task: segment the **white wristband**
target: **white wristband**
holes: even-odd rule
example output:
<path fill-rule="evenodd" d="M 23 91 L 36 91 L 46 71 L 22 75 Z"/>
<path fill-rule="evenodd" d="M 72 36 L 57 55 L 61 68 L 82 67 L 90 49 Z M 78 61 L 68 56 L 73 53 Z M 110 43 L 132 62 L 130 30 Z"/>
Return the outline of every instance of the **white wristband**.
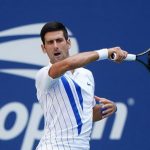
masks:
<path fill-rule="evenodd" d="M 108 59 L 108 49 L 106 48 L 98 50 L 95 51 L 97 52 L 99 56 L 98 61 L 101 60 Z"/>

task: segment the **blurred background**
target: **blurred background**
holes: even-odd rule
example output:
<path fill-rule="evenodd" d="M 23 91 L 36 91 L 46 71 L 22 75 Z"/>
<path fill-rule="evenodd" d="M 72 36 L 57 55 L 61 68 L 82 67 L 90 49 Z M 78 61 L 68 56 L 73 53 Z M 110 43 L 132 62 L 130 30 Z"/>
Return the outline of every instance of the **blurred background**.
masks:
<path fill-rule="evenodd" d="M 103 48 L 119 46 L 131 53 L 138 53 L 150 47 L 150 0 L 128 0 L 124 1 L 116 0 L 78 0 L 74 1 L 66 0 L 12 0 L 0 0 L 0 150 L 34 150 L 38 143 L 43 131 L 43 117 L 41 109 L 37 101 L 34 80 L 35 74 L 42 66 L 47 65 L 48 61 L 47 57 L 43 54 L 40 47 L 41 43 L 39 35 L 42 26 L 49 21 L 58 21 L 63 22 L 67 27 L 73 45 L 70 54 Z M 92 71 L 95 78 L 96 89 L 95 90 L 95 95 L 108 98 L 116 102 L 118 109 L 117 113 L 111 117 L 102 121 L 98 122 L 93 125 L 93 131 L 91 137 L 91 150 L 134 150 L 150 150 L 150 120 L 149 116 L 150 96 L 150 73 L 142 65 L 135 62 L 124 62 L 120 64 L 116 64 L 108 60 L 95 62 L 85 67 Z"/>

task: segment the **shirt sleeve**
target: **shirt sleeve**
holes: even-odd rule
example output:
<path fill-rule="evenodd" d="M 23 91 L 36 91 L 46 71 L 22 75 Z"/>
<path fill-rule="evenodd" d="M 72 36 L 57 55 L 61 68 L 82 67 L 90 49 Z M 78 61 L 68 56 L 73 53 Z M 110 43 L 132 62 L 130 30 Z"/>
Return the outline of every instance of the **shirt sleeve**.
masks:
<path fill-rule="evenodd" d="M 37 91 L 45 92 L 49 92 L 47 91 L 58 82 L 59 78 L 54 79 L 48 75 L 48 72 L 51 66 L 51 65 L 48 66 L 41 69 L 40 70 L 37 74 L 36 76 L 35 83 L 35 84 Z"/>

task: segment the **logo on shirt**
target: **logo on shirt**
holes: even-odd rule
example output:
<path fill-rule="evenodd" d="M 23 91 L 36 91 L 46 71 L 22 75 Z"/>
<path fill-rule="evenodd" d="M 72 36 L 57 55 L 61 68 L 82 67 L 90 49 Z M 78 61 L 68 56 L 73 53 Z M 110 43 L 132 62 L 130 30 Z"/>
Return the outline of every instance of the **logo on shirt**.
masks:
<path fill-rule="evenodd" d="M 88 81 L 87 84 L 88 86 L 92 86 L 91 85 Z"/>

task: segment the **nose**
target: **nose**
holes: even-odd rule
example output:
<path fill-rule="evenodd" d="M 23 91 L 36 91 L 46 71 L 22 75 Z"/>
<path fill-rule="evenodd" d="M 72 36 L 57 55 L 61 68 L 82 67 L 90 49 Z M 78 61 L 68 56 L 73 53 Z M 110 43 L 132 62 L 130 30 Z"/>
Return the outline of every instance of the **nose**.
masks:
<path fill-rule="evenodd" d="M 53 41 L 55 42 L 53 43 L 55 48 L 59 48 L 58 47 L 57 41 Z"/>

